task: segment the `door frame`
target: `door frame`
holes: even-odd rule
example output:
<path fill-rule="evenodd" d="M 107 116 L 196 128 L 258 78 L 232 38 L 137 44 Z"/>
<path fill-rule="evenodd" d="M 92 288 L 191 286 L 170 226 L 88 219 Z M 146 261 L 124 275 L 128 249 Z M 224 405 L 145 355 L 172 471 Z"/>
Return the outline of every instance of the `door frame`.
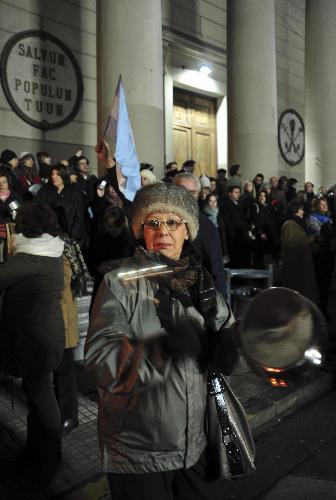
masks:
<path fill-rule="evenodd" d="M 173 93 L 174 87 L 196 94 L 201 97 L 208 98 L 216 98 L 217 102 L 216 124 L 217 162 L 218 167 L 227 169 L 228 157 L 227 134 L 227 91 L 224 83 L 202 75 L 197 71 L 188 70 L 165 65 L 164 82 L 164 104 L 165 138 L 165 164 L 174 160 L 173 155 Z"/>

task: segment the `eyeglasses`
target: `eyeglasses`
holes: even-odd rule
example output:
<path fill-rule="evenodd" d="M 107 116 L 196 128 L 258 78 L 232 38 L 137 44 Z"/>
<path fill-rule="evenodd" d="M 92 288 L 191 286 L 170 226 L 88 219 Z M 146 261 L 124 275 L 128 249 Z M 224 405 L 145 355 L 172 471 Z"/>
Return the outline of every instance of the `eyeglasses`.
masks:
<path fill-rule="evenodd" d="M 151 231 L 156 231 L 160 229 L 161 224 L 164 224 L 168 231 L 175 231 L 181 224 L 185 224 L 188 223 L 184 220 L 177 221 L 173 219 L 163 220 L 149 219 L 142 222 L 142 223 L 145 227 L 146 228 Z"/>

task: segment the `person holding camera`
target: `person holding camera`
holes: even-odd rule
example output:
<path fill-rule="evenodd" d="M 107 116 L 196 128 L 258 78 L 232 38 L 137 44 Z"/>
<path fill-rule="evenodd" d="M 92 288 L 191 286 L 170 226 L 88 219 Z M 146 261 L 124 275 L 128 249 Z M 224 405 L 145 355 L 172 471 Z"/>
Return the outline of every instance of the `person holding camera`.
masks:
<path fill-rule="evenodd" d="M 10 223 L 14 222 L 16 215 L 16 211 L 22 202 L 20 196 L 13 190 L 11 180 L 8 174 L 4 171 L 0 169 L 0 224 Z"/>

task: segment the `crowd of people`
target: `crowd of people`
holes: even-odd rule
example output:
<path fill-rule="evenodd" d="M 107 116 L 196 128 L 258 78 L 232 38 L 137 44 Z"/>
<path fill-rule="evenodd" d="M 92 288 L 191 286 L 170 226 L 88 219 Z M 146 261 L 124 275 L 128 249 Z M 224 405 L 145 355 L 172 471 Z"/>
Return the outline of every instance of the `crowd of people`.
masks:
<path fill-rule="evenodd" d="M 100 179 L 91 172 L 89 159 L 79 150 L 70 158 L 56 163 L 47 152 L 17 154 L 8 148 L 2 151 L 0 159 L 0 290 L 3 294 L 0 328 L 0 360 L 6 374 L 21 377 L 29 408 L 26 445 L 16 462 L 23 470 L 28 463 L 37 486 L 50 480 L 61 460 L 61 441 L 78 423 L 77 389 L 73 350 L 78 341 L 76 298 L 85 292 L 93 279 L 90 329 L 87 345 L 87 365 L 97 382 L 102 400 L 100 429 L 108 444 L 103 455 L 112 490 L 116 494 L 127 487 L 127 473 L 135 474 L 141 490 L 141 473 L 184 469 L 186 452 L 190 466 L 204 470 L 204 435 L 200 429 L 205 401 L 200 401 L 197 420 L 193 428 L 167 430 L 165 454 L 150 448 L 160 429 L 149 419 L 146 440 L 138 425 L 143 423 L 142 406 L 154 409 L 161 396 L 160 384 L 167 383 L 167 404 L 173 398 L 160 428 L 164 430 L 172 410 L 184 419 L 189 400 L 182 397 L 193 373 L 193 382 L 204 392 L 204 362 L 188 368 L 186 378 L 181 375 L 182 352 L 198 362 L 206 342 L 194 324 L 205 324 L 212 334 L 231 322 L 229 309 L 224 302 L 226 291 L 224 268 L 261 268 L 268 263 L 282 261 L 282 284 L 300 292 L 318 305 L 327 316 L 330 281 L 334 269 L 336 196 L 333 188 L 315 190 L 312 182 L 306 182 L 302 190 L 297 189 L 297 179 L 284 177 L 265 179 L 261 172 L 246 181 L 239 165 L 231 165 L 228 178 L 224 169 L 219 169 L 216 178 L 205 175 L 195 176 L 196 161 L 187 160 L 179 167 L 175 161 L 167 164 L 164 179 L 157 179 L 154 167 L 148 163 L 140 164 L 141 187 L 131 203 L 119 187 L 115 164 L 107 143 L 103 142 L 97 150 L 106 170 Z M 120 286 L 113 272 L 123 258 L 134 258 L 133 265 L 142 267 L 160 261 L 164 266 L 179 267 L 179 272 L 170 277 L 142 278 L 138 283 L 152 298 L 150 307 L 145 301 L 133 303 L 128 297 L 131 284 Z M 129 451 L 128 435 L 117 439 L 117 449 L 110 445 L 111 429 L 111 417 L 115 423 L 126 416 L 121 410 L 138 403 L 139 397 L 142 403 L 128 424 L 140 447 L 135 453 Z M 199 440 L 192 450 L 185 451 L 184 435 L 197 429 Z M 174 329 L 180 332 L 184 343 L 163 342 L 159 333 L 163 328 L 173 338 Z M 147 358 L 130 339 L 133 331 L 137 342 L 146 333 L 145 351 L 150 350 Z M 186 340 L 178 320 L 171 322 L 175 314 L 184 319 L 183 328 L 189 332 L 192 343 Z M 180 474 L 168 479 L 182 485 L 191 478 Z M 167 360 L 170 356 L 176 365 L 166 381 Z M 208 298 L 211 310 L 204 309 L 204 295 L 213 289 Z M 116 406 L 112 412 L 108 396 L 111 392 Z M 145 385 L 152 387 L 149 396 L 143 395 Z M 159 308 L 160 301 L 166 304 L 169 314 Z M 113 314 L 122 317 L 115 328 Z M 134 363 L 140 382 L 131 370 Z M 221 494 L 214 489 L 214 499 Z M 203 486 L 199 481 L 200 499 Z M 181 399 L 175 400 L 176 389 Z"/>

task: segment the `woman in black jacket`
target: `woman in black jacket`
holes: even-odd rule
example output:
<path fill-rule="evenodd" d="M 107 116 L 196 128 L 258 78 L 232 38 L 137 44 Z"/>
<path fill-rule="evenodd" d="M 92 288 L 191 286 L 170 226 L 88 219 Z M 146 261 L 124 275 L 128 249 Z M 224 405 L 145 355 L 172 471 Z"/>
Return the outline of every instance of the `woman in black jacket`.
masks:
<path fill-rule="evenodd" d="M 254 247 L 254 259 L 253 266 L 256 268 L 262 268 L 264 265 L 264 258 L 265 254 L 274 254 L 275 234 L 276 234 L 275 223 L 271 209 L 267 199 L 266 191 L 260 190 L 258 195 L 257 202 L 252 206 L 251 215 L 253 233 L 256 239 Z"/>
<path fill-rule="evenodd" d="M 71 237 L 81 244 L 83 243 L 86 237 L 84 204 L 82 195 L 77 186 L 68 182 L 68 177 L 66 169 L 63 165 L 58 165 L 53 168 L 48 183 L 42 186 L 37 195 L 37 199 L 48 204 L 53 208 L 57 209 L 61 206 L 63 207 L 66 215 L 67 223 L 67 231 Z"/>
<path fill-rule="evenodd" d="M 53 371 L 60 363 L 63 355 L 65 338 L 63 318 L 61 308 L 61 295 L 63 287 L 63 269 L 62 256 L 64 245 L 58 235 L 58 228 L 56 218 L 51 208 L 36 201 L 20 206 L 16 221 L 16 233 L 13 238 L 13 256 L 6 262 L 0 265 L 0 291 L 4 292 L 0 325 L 0 352 L 5 373 L 22 378 L 22 386 L 28 400 L 27 437 L 25 448 L 14 462 L 15 474 L 23 472 L 32 478 L 32 486 L 39 486 L 51 480 L 61 459 L 61 420 L 53 385 Z"/>

